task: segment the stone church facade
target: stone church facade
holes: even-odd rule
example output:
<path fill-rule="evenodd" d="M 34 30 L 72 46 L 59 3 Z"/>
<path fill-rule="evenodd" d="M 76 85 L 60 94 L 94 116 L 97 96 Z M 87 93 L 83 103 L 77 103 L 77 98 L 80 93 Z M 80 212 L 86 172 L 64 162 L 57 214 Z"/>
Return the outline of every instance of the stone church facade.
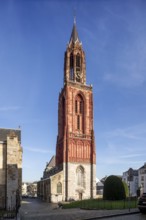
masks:
<path fill-rule="evenodd" d="M 54 156 L 46 166 L 43 177 L 38 183 L 38 196 L 47 201 L 55 202 L 73 200 L 71 199 L 78 200 L 92 198 L 96 197 L 96 151 L 93 124 L 93 97 L 92 86 L 86 85 L 86 70 L 85 55 L 76 27 L 75 21 L 74 23 L 72 31 L 69 43 L 68 43 L 64 58 L 64 86 L 60 92 L 58 106 L 58 132 L 56 148 L 56 156 Z"/>
<path fill-rule="evenodd" d="M 21 136 L 21 130 L 7 129 L 0 128 L 0 209 L 14 210 L 16 207 L 20 205 L 21 194 L 22 174 L 22 157 Z"/>

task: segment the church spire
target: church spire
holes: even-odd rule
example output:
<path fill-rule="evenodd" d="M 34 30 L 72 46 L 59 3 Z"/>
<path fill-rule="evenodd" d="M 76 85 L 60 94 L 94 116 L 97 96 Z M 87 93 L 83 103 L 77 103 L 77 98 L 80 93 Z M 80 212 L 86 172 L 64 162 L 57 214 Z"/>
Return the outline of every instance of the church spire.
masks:
<path fill-rule="evenodd" d="M 74 16 L 74 22 L 72 31 L 70 39 L 70 42 L 68 43 L 74 42 L 72 43 L 80 42 L 78 35 L 78 34 L 76 26 L 76 19 Z"/>
<path fill-rule="evenodd" d="M 86 70 L 85 59 L 85 55 L 82 46 L 82 44 L 79 39 L 77 30 L 76 25 L 76 21 L 74 16 L 73 30 L 72 28 L 72 30 L 69 44 L 67 46 L 66 53 L 65 51 L 64 66 L 64 83 L 69 82 L 79 83 L 82 84 L 86 84 Z"/>

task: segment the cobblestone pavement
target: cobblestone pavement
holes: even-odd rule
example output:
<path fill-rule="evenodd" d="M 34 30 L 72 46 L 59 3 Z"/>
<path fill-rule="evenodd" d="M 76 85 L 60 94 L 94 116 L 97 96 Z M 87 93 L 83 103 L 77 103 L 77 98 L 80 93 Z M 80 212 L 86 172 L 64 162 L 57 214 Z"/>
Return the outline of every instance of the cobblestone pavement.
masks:
<path fill-rule="evenodd" d="M 19 218 L 17 219 L 26 220 L 76 220 L 99 219 L 99 217 L 113 216 L 120 214 L 127 214 L 138 213 L 138 209 L 131 209 L 129 213 L 129 210 L 84 210 L 76 208 L 77 209 L 59 209 L 57 205 L 55 204 L 49 204 L 41 201 L 41 202 L 37 199 L 28 199 L 24 201 L 23 200 L 22 205 L 19 211 Z"/>

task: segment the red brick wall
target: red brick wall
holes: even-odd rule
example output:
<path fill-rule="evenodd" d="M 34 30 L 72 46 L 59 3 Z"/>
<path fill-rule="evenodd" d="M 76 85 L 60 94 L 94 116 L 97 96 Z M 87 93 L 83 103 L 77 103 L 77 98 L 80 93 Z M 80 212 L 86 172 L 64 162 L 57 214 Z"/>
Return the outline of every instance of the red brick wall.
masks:
<path fill-rule="evenodd" d="M 66 161 L 71 162 L 82 162 L 91 163 L 92 160 L 93 162 L 93 153 L 94 139 L 92 136 L 93 126 L 93 111 L 92 92 L 92 88 L 87 86 L 81 86 L 80 89 L 78 84 L 78 86 L 69 84 L 65 86 L 60 95 L 59 100 L 59 112 L 58 125 L 59 129 L 58 130 L 58 137 L 56 149 L 56 160 L 57 164 L 59 164 Z M 78 95 L 82 96 L 83 102 L 83 112 L 81 118 L 81 122 L 80 129 L 77 128 L 77 121 L 76 106 L 75 102 Z M 95 158 L 94 161 L 95 163 Z"/>

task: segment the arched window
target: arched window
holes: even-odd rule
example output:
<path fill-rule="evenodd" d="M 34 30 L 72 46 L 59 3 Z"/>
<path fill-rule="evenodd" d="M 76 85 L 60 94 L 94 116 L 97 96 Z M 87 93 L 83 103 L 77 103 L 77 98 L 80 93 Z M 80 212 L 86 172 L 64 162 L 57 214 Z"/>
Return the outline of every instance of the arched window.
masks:
<path fill-rule="evenodd" d="M 78 53 L 76 57 L 76 67 L 80 67 L 81 65 L 81 59 L 79 53 Z"/>
<path fill-rule="evenodd" d="M 76 124 L 76 129 L 81 132 L 83 133 L 84 131 L 84 102 L 82 97 L 80 94 L 76 96 L 75 103 L 75 108 Z"/>
<path fill-rule="evenodd" d="M 65 99 L 66 98 L 62 97 L 62 115 L 61 116 L 62 124 L 61 128 L 63 128 L 61 132 L 62 132 L 62 135 L 64 135 L 64 131 L 65 121 Z"/>
<path fill-rule="evenodd" d="M 77 177 L 77 186 L 82 187 L 84 187 L 84 170 L 82 166 L 79 166 L 77 169 L 76 173 Z"/>
<path fill-rule="evenodd" d="M 62 185 L 60 181 L 57 185 L 57 193 L 62 193 Z"/>
<path fill-rule="evenodd" d="M 76 56 L 76 77 L 77 75 L 76 80 L 77 82 L 81 82 L 81 58 L 79 52 Z"/>
<path fill-rule="evenodd" d="M 80 117 L 81 116 L 77 115 L 77 129 L 80 130 Z"/>
<path fill-rule="evenodd" d="M 81 99 L 80 104 L 80 114 L 84 113 L 83 112 L 83 101 Z"/>
<path fill-rule="evenodd" d="M 71 52 L 70 59 L 70 80 L 73 80 L 74 78 L 74 73 L 73 68 L 74 64 L 73 59 L 73 54 Z"/>
<path fill-rule="evenodd" d="M 75 113 L 79 112 L 78 111 L 78 103 L 76 99 L 75 101 Z"/>

